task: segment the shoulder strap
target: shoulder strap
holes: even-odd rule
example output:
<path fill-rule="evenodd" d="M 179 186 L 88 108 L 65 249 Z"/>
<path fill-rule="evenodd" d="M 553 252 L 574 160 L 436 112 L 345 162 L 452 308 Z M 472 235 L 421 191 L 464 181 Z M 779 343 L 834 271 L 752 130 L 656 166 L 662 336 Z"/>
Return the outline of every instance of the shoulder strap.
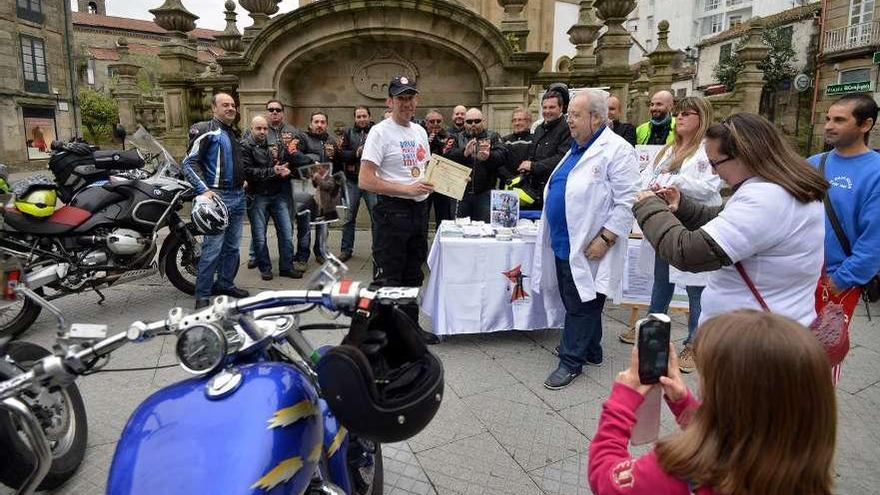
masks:
<path fill-rule="evenodd" d="M 844 251 L 847 257 L 851 256 L 851 245 L 843 230 L 830 199 L 830 191 L 826 191 L 823 201 L 824 203 L 826 214 L 830 222 L 838 240 Z M 820 159 L 819 171 L 823 178 L 825 177 L 825 166 L 829 153 L 825 152 Z"/>
<path fill-rule="evenodd" d="M 736 262 L 735 266 L 740 275 L 757 301 L 764 311 L 771 312 L 769 307 L 759 292 L 751 279 L 745 270 L 741 262 Z"/>

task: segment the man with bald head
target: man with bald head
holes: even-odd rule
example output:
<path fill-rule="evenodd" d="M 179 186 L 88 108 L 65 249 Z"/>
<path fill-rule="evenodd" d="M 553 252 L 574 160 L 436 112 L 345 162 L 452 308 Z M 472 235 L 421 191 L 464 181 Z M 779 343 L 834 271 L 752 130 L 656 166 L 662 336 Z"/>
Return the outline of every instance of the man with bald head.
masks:
<path fill-rule="evenodd" d="M 243 185 L 244 179 L 239 139 L 236 130 L 232 127 L 237 116 L 237 106 L 233 96 L 221 92 L 212 95 L 212 120 L 195 123 L 189 130 L 190 143 L 187 154 L 181 163 L 184 175 L 199 195 L 206 199 L 219 198 L 225 205 L 229 215 L 227 228 L 223 233 L 204 236 L 195 285 L 196 309 L 208 305 L 210 295 L 225 295 L 236 298 L 248 297 L 248 291 L 234 286 L 234 281 L 238 268 L 242 224 L 246 209 Z"/>
<path fill-rule="evenodd" d="M 448 134 L 456 137 L 464 130 L 465 120 L 465 116 L 468 108 L 462 105 L 458 105 L 453 108 L 453 119 L 452 117 L 453 124 L 447 131 Z"/>
<path fill-rule="evenodd" d="M 652 96 L 650 106 L 651 120 L 640 125 L 636 130 L 636 144 L 659 145 L 664 145 L 673 142 L 675 134 L 675 128 L 676 122 L 671 113 L 674 105 L 674 97 L 670 91 L 662 90 L 656 93 Z"/>
<path fill-rule="evenodd" d="M 675 99 L 669 91 L 663 90 L 655 93 L 651 98 L 651 120 L 641 125 L 636 128 L 636 144 L 650 144 L 661 145 L 671 143 L 675 138 L 675 117 L 672 116 L 672 108 L 675 104 Z"/>
<path fill-rule="evenodd" d="M 475 220 L 490 221 L 490 213 L 491 191 L 496 185 L 498 168 L 503 165 L 505 156 L 499 135 L 495 131 L 487 130 L 487 124 L 480 109 L 472 108 L 466 111 L 463 130 L 458 136 L 455 148 L 449 152 L 448 157 L 452 160 L 472 169 L 470 179 L 464 196 L 455 209 L 456 217 L 469 217 Z"/>
<path fill-rule="evenodd" d="M 608 113 L 609 125 L 614 132 L 625 139 L 629 144 L 635 146 L 636 142 L 636 128 L 631 124 L 620 121 L 620 102 L 618 98 L 614 96 L 608 96 Z"/>
<path fill-rule="evenodd" d="M 271 152 L 268 144 L 269 125 L 267 119 L 261 116 L 252 118 L 249 134 L 241 141 L 242 161 L 247 182 L 248 193 L 253 196 L 251 208 L 251 229 L 256 261 L 263 280 L 273 279 L 272 267 L 267 245 L 267 226 L 269 217 L 273 220 L 277 232 L 279 255 L 279 275 L 294 278 L 301 278 L 304 274 L 300 271 L 294 271 L 293 262 L 292 229 L 289 205 L 289 193 L 284 186 L 290 179 L 291 172 L 287 163 L 281 163 L 278 159 L 278 155 Z"/>

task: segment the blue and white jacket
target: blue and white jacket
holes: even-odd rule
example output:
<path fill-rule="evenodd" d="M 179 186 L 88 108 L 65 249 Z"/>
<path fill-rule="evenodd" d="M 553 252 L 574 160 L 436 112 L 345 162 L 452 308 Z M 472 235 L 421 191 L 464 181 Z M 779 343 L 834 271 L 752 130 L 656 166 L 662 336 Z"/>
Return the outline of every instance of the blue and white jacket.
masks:
<path fill-rule="evenodd" d="M 233 128 L 215 119 L 194 124 L 190 129 L 189 136 L 189 150 L 182 163 L 183 171 L 187 179 L 200 195 L 209 189 L 237 189 L 242 187 L 244 180 L 244 171 L 241 161 L 240 145 Z"/>

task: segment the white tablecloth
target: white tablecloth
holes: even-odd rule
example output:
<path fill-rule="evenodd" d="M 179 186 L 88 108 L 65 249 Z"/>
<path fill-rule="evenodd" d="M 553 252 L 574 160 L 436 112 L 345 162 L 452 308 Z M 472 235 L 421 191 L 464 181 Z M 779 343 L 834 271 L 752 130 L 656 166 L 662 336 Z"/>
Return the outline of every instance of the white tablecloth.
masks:
<path fill-rule="evenodd" d="M 531 276 L 532 258 L 535 242 L 534 238 L 516 239 L 509 241 L 497 241 L 493 238 L 478 238 L 444 237 L 438 231 L 428 257 L 430 275 L 421 306 L 422 310 L 432 318 L 434 333 L 442 335 L 477 333 L 511 330 L 526 330 L 550 328 L 562 328 L 565 313 L 561 300 L 545 301 L 532 290 Z M 521 270 L 526 297 L 512 301 L 515 284 L 504 274 L 518 265 Z"/>

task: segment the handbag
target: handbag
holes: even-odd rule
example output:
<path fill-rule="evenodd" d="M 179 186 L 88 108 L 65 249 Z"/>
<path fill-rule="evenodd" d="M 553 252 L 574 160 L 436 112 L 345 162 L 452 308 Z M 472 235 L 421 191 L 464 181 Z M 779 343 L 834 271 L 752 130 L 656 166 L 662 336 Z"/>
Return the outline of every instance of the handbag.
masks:
<path fill-rule="evenodd" d="M 847 257 L 852 256 L 851 245 L 840 224 L 839 220 L 831 203 L 829 195 L 827 193 L 824 198 L 824 203 L 826 214 L 835 232 L 837 238 Z M 875 274 L 867 283 L 861 286 L 862 291 L 861 295 L 866 304 L 880 300 L 880 274 Z M 819 171 L 822 176 L 825 177 L 825 165 L 828 157 L 828 153 L 824 153 L 820 161 Z"/>
<path fill-rule="evenodd" d="M 808 328 L 824 347 L 830 363 L 832 367 L 840 364 L 848 353 L 850 348 L 850 342 L 848 328 L 848 319 L 842 304 L 828 301 L 823 307 L 821 311 Z M 763 310 L 769 313 L 770 309 L 740 262 L 736 262 L 735 266 L 740 275 Z M 818 282 L 822 284 L 822 276 Z"/>

